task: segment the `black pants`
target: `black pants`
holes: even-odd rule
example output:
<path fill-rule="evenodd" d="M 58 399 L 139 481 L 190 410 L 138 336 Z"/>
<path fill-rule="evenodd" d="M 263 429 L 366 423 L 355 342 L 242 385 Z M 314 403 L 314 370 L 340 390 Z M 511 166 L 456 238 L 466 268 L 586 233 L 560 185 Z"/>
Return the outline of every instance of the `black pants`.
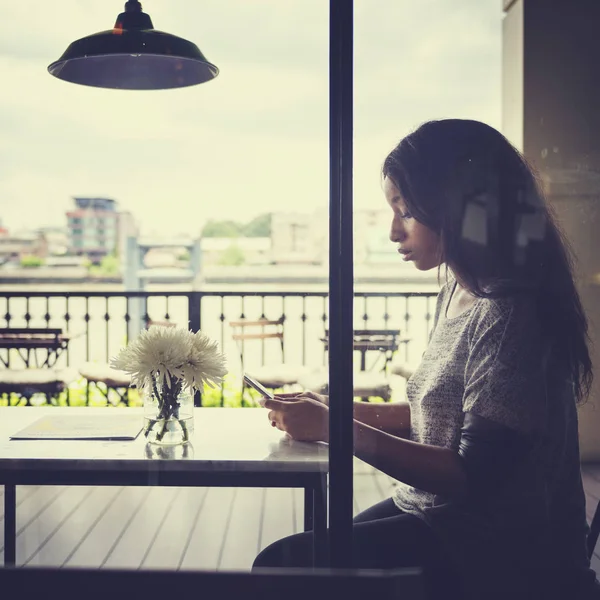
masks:
<path fill-rule="evenodd" d="M 415 516 L 406 514 L 399 510 L 390 498 L 373 506 L 355 517 L 353 529 L 353 568 L 376 569 L 386 569 L 408 567 L 422 567 L 429 598 L 462 598 L 460 577 L 452 565 L 450 558 L 435 534 L 427 524 Z M 254 568 L 265 567 L 289 567 L 311 568 L 313 563 L 312 532 L 306 532 L 284 538 L 265 548 L 255 559 Z"/>

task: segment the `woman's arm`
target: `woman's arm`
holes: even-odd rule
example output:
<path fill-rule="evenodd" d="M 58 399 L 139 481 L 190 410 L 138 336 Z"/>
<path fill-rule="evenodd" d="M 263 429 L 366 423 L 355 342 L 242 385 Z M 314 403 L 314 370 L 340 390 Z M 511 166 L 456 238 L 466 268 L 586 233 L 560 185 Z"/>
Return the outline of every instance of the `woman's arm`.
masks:
<path fill-rule="evenodd" d="M 406 402 L 374 403 L 369 403 L 361 401 L 354 401 L 354 419 L 366 425 L 394 436 L 408 438 L 410 431 L 410 405 Z"/>
<path fill-rule="evenodd" d="M 353 415 L 354 419 L 381 431 L 384 431 L 395 436 L 408 438 L 410 433 L 410 405 L 406 402 L 374 403 L 370 403 L 362 401 L 354 401 Z M 276 398 L 289 399 L 296 399 L 303 396 L 313 399 L 327 406 L 329 405 L 329 397 L 312 391 L 306 391 L 299 393 L 278 394 Z"/>
<path fill-rule="evenodd" d="M 449 449 L 417 443 L 385 432 L 355 419 L 354 424 L 354 455 L 394 478 L 420 489 L 437 494 L 453 496 L 463 496 L 466 492 L 466 472 L 458 452 Z M 323 398 L 315 398 L 312 393 L 306 393 L 290 398 L 263 398 L 261 404 L 269 410 L 268 418 L 272 425 L 285 432 L 293 439 L 301 441 L 322 441 L 329 442 L 329 411 Z M 403 405 L 397 403 L 385 405 L 364 405 L 370 408 L 354 408 L 370 419 L 377 419 L 376 407 L 381 407 L 384 421 L 388 418 L 388 423 L 394 423 L 392 416 L 409 415 Z M 396 424 L 405 422 L 398 418 Z"/>
<path fill-rule="evenodd" d="M 355 419 L 354 424 L 354 453 L 359 458 L 393 478 L 425 491 L 437 494 L 458 497 L 465 495 L 467 490 L 467 478 L 462 459 L 455 450 L 413 442 L 381 431 Z"/>

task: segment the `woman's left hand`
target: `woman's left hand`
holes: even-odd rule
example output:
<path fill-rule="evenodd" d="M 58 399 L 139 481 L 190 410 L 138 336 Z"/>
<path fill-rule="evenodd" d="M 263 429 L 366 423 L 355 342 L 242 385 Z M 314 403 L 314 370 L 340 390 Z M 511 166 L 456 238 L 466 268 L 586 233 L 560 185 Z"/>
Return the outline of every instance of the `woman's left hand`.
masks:
<path fill-rule="evenodd" d="M 328 442 L 329 434 L 329 410 L 327 406 L 317 400 L 306 396 L 299 395 L 295 397 L 283 399 L 278 396 L 274 399 L 264 398 L 260 401 L 263 407 L 270 409 L 268 417 L 272 425 L 285 432 L 293 439 L 299 441 L 310 441 L 314 442 L 321 441 Z"/>

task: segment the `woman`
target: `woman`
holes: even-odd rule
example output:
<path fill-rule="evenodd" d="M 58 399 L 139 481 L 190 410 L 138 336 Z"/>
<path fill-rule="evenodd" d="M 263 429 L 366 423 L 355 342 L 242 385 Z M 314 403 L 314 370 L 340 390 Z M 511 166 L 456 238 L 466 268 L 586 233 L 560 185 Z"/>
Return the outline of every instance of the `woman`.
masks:
<path fill-rule="evenodd" d="M 476 121 L 445 120 L 426 123 L 402 140 L 385 160 L 382 173 L 385 196 L 393 212 L 390 237 L 404 259 L 422 270 L 438 269 L 446 278 L 438 298 L 434 325 L 427 351 L 407 384 L 408 404 L 355 405 L 354 454 L 399 481 L 393 497 L 356 516 L 354 527 L 354 567 L 381 568 L 422 565 L 432 598 L 586 598 L 595 578 L 587 560 L 585 501 L 580 473 L 576 403 L 585 401 L 592 381 L 592 368 L 587 346 L 587 323 L 574 282 L 569 251 L 524 159 L 497 130 Z M 297 397 L 284 396 L 264 401 L 271 423 L 297 440 L 328 440 L 328 410 L 325 398 L 311 393 Z M 310 532 L 278 541 L 258 555 L 254 566 L 310 566 Z"/>

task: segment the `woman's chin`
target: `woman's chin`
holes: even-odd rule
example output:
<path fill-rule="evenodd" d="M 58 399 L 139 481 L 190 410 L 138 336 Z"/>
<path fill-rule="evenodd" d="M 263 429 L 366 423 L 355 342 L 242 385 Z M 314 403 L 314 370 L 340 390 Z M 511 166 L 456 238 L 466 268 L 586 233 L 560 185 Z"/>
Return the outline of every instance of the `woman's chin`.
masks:
<path fill-rule="evenodd" d="M 414 260 L 413 263 L 416 269 L 423 272 L 432 270 L 438 268 L 439 264 L 433 262 L 427 261 Z"/>

